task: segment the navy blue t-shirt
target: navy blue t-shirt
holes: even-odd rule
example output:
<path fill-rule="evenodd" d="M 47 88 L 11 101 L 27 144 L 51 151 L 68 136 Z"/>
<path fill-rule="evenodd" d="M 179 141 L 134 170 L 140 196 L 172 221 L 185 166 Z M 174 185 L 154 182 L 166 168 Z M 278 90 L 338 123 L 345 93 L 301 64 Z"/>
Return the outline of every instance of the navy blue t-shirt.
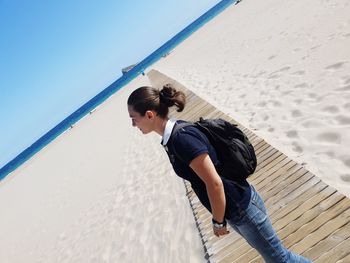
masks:
<path fill-rule="evenodd" d="M 174 170 L 178 176 L 190 182 L 193 190 L 194 190 L 202 204 L 211 212 L 211 208 L 205 184 L 199 176 L 191 169 L 189 165 L 193 159 L 204 153 L 208 153 L 214 165 L 219 164 L 215 150 L 205 135 L 200 130 L 193 126 L 187 126 L 180 129 L 174 134 L 172 134 L 170 139 L 165 147 Z M 245 181 L 239 184 L 221 177 L 224 187 L 226 202 L 225 218 L 230 219 L 236 216 L 238 210 L 245 209 L 248 205 L 250 200 L 251 194 L 250 186 L 247 181 Z M 184 121 L 176 121 L 179 123 Z"/>

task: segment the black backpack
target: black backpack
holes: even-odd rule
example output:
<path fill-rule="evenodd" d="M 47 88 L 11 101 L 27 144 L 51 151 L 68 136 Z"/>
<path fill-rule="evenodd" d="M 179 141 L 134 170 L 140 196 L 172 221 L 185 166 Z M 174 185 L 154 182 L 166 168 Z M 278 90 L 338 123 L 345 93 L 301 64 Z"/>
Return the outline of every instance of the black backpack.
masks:
<path fill-rule="evenodd" d="M 227 179 L 238 182 L 244 180 L 255 171 L 257 165 L 257 161 L 254 148 L 244 133 L 236 125 L 219 118 L 217 119 L 203 119 L 201 116 L 200 120 L 193 123 L 188 122 L 178 123 L 175 126 L 172 134 L 175 134 L 178 130 L 187 126 L 194 126 L 204 133 L 216 151 L 219 162 L 220 160 L 220 165 L 216 166 L 216 169 L 220 175 Z M 181 157 L 174 153 L 181 161 Z"/>

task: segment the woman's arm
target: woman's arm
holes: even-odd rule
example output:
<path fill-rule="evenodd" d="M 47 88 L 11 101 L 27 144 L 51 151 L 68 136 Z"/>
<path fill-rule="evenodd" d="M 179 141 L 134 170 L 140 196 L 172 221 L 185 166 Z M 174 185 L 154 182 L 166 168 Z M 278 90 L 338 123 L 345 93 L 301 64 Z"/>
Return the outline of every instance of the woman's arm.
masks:
<path fill-rule="evenodd" d="M 217 173 L 215 167 L 208 154 L 205 153 L 198 156 L 190 162 L 190 166 L 197 175 L 202 179 L 205 184 L 211 207 L 212 211 L 213 219 L 218 222 L 224 222 L 225 209 L 226 205 L 226 201 L 223 184 L 221 178 Z M 214 228 L 214 232 L 217 236 L 226 234 L 227 232 L 226 228 L 222 231 L 216 232 Z"/>

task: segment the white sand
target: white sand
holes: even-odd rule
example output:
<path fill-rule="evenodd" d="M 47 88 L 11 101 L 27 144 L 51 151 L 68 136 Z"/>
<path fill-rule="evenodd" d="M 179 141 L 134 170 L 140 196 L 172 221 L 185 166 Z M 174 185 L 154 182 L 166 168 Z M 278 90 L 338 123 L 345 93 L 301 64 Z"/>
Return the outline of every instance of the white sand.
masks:
<path fill-rule="evenodd" d="M 157 63 L 154 68 L 176 79 L 246 126 L 252 129 L 271 144 L 297 161 L 306 164 L 306 168 L 343 193 L 350 197 L 350 14 L 350 2 L 346 0 L 295 0 L 291 1 L 267 0 L 261 1 L 245 0 L 237 5 L 230 7 L 180 45 L 169 55 Z"/>
<path fill-rule="evenodd" d="M 0 183 L 0 263 L 41 262 L 45 263 L 52 262 L 168 262 L 203 262 L 204 252 L 185 192 L 183 182 L 173 174 L 165 152 L 160 144 L 160 137 L 156 134 L 144 136 L 140 131 L 132 127 L 126 108 L 126 100 L 131 91 L 141 85 L 148 84 L 147 77 L 140 77 L 124 88 L 69 130 L 59 137 L 6 179 Z"/>

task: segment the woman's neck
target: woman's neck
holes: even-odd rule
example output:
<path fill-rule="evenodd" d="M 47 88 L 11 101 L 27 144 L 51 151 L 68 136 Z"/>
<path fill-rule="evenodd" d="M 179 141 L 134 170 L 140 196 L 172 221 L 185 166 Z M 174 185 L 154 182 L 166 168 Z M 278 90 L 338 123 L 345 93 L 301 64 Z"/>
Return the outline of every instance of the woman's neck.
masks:
<path fill-rule="evenodd" d="M 159 134 L 159 135 L 163 137 L 165 129 L 167 122 L 169 119 L 167 116 L 166 118 L 162 119 L 164 118 L 158 118 L 155 124 L 155 126 L 154 131 Z"/>

